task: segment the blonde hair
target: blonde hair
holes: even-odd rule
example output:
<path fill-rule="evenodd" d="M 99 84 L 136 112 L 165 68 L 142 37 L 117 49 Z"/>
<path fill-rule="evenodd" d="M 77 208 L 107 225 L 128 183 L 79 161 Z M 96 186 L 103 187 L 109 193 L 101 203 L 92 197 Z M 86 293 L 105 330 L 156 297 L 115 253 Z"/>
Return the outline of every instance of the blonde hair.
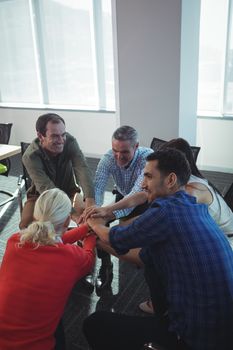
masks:
<path fill-rule="evenodd" d="M 69 197 L 61 190 L 57 188 L 44 191 L 39 197 L 36 202 L 34 210 L 34 215 L 35 221 L 32 223 L 25 229 L 21 231 L 21 236 L 20 240 L 21 244 L 28 242 L 34 243 L 38 246 L 43 245 L 52 245 L 56 244 L 56 239 L 57 235 L 61 235 L 64 230 L 64 224 L 66 220 L 70 215 L 72 206 Z"/>

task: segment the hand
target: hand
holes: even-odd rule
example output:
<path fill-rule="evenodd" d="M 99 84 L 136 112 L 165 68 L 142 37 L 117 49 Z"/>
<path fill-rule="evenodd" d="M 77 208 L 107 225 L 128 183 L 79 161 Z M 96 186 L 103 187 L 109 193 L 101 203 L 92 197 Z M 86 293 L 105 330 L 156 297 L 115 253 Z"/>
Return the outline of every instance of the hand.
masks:
<path fill-rule="evenodd" d="M 106 220 L 105 220 L 102 218 L 88 218 L 87 221 L 87 223 L 92 230 L 95 231 L 94 228 L 94 226 L 98 225 L 102 225 L 105 226 Z"/>
<path fill-rule="evenodd" d="M 88 207 L 83 211 L 82 216 L 84 220 L 84 221 L 88 221 L 87 220 L 91 215 L 92 211 L 96 209 L 94 208 L 100 208 L 95 205 L 93 205 Z"/>
<path fill-rule="evenodd" d="M 107 221 L 114 219 L 115 219 L 115 215 L 112 212 L 108 207 L 100 207 L 95 206 L 88 208 L 89 210 L 87 212 L 85 219 L 87 220 L 89 218 L 102 218 L 106 220 Z"/>

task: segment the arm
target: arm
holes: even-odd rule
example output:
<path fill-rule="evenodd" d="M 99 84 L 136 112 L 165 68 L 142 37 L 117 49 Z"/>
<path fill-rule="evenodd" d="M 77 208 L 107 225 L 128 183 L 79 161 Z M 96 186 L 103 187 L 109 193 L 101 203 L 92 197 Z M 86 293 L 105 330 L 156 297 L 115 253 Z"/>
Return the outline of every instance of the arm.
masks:
<path fill-rule="evenodd" d="M 147 193 L 143 191 L 141 191 L 125 196 L 124 198 L 117 202 L 109 205 L 104 208 L 108 208 L 106 209 L 113 211 L 122 209 L 131 208 L 137 206 L 146 202 L 148 198 Z"/>
<path fill-rule="evenodd" d="M 103 204 L 104 194 L 105 189 L 109 178 L 111 174 L 110 175 L 111 159 L 111 155 L 109 151 L 108 153 L 103 156 L 98 165 L 96 170 L 95 179 L 95 199 L 97 206 L 101 206 Z"/>
<path fill-rule="evenodd" d="M 139 194 L 139 196 L 133 197 L 132 196 L 139 193 L 143 193 L 141 185 L 143 180 L 143 178 L 144 174 L 143 169 L 141 173 L 138 177 L 133 187 L 129 193 L 124 197 L 125 202 L 123 202 L 123 208 L 117 208 L 117 202 L 115 208 L 114 210 L 113 208 L 113 213 L 117 219 L 118 218 L 123 217 L 128 215 L 131 213 L 135 206 L 139 205 L 146 202 L 147 199 L 144 191 L 144 194 Z M 127 202 L 129 197 L 131 197 L 128 202 Z"/>
<path fill-rule="evenodd" d="M 113 220 L 116 218 L 113 212 L 117 210 L 119 210 L 132 207 L 145 203 L 147 200 L 147 193 L 143 191 L 137 193 L 135 193 L 129 196 L 127 196 L 115 203 L 113 203 L 103 207 L 92 207 L 87 210 L 86 211 L 85 215 L 86 221 L 89 217 L 96 218 L 103 218 L 107 220 Z"/>
<path fill-rule="evenodd" d="M 89 230 L 89 228 L 87 224 L 82 224 L 84 225 L 80 225 L 80 226 L 70 230 L 64 233 L 62 237 L 62 240 L 64 244 L 69 243 L 74 243 L 79 240 L 82 240 L 87 234 Z"/>
<path fill-rule="evenodd" d="M 196 182 L 191 182 L 193 183 L 188 183 L 185 187 L 185 191 L 192 196 L 196 197 L 197 203 L 203 203 L 209 205 L 212 203 L 213 199 L 211 192 L 209 190 L 204 184 Z"/>
<path fill-rule="evenodd" d="M 118 255 L 116 252 L 110 245 L 99 240 L 98 242 L 97 240 L 97 246 L 110 254 L 115 256 L 120 259 L 135 264 L 140 267 L 144 266 L 144 265 L 139 255 L 141 249 L 140 248 L 132 249 L 126 254 L 124 255 Z"/>
<path fill-rule="evenodd" d="M 70 145 L 71 159 L 75 177 L 77 182 L 81 187 L 83 191 L 86 201 L 86 205 L 89 205 L 89 203 L 94 203 L 94 186 L 93 184 L 91 172 L 88 166 L 85 158 L 75 138 L 73 140 Z"/>
<path fill-rule="evenodd" d="M 87 221 L 88 224 L 91 228 L 101 240 L 102 241 L 105 243 L 109 243 L 109 234 L 110 228 L 105 226 L 105 221 L 102 219 L 95 219 L 89 218 Z"/>

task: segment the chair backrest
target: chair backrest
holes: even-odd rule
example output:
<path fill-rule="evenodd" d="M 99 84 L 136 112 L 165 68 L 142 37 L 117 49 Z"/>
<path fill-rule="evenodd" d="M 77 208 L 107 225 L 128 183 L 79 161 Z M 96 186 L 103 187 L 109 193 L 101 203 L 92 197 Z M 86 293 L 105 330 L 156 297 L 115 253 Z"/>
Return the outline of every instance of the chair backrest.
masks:
<path fill-rule="evenodd" d="M 231 209 L 233 212 L 233 182 L 224 196 L 224 199 L 228 205 Z"/>
<path fill-rule="evenodd" d="M 0 123 L 0 144 L 8 144 L 9 142 L 11 131 L 12 125 L 14 124 L 10 123 Z"/>
<path fill-rule="evenodd" d="M 191 146 L 191 147 L 193 154 L 193 156 L 196 163 L 197 159 L 197 158 L 200 151 L 201 147 L 197 146 Z"/>
<path fill-rule="evenodd" d="M 152 149 L 155 151 L 157 151 L 160 147 L 162 145 L 165 143 L 166 143 L 166 141 L 158 138 L 154 137 L 151 142 L 150 147 Z"/>
<path fill-rule="evenodd" d="M 151 142 L 150 148 L 154 150 L 155 151 L 157 151 L 163 144 L 167 142 L 167 141 L 157 138 L 154 137 Z M 196 146 L 190 146 L 192 150 L 194 159 L 196 163 L 198 155 L 201 148 L 202 147 Z"/>
<path fill-rule="evenodd" d="M 31 180 L 27 171 L 23 163 L 22 162 L 23 174 L 22 178 L 24 179 L 25 183 L 25 189 L 28 190 L 28 189 L 31 185 Z M 31 143 L 22 142 L 20 143 L 21 147 L 21 153 L 22 157 L 27 148 L 30 144 Z"/>
<path fill-rule="evenodd" d="M 0 144 L 8 144 L 9 142 L 11 131 L 12 125 L 14 124 L 10 123 L 0 123 Z M 6 167 L 7 170 L 3 173 L 1 174 L 7 176 L 8 176 L 11 166 L 11 163 L 9 158 L 5 158 L 7 159 L 1 160 L 1 164 Z"/>

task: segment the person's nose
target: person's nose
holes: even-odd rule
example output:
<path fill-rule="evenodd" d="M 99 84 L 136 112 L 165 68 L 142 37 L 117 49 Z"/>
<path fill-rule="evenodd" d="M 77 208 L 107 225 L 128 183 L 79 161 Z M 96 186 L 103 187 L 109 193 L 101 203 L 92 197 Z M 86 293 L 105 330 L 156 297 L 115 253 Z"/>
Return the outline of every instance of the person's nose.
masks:
<path fill-rule="evenodd" d="M 146 182 L 146 181 L 144 178 L 141 185 L 141 187 L 144 191 L 145 190 L 147 189 Z"/>
<path fill-rule="evenodd" d="M 64 144 L 65 142 L 65 137 L 63 135 L 59 135 L 58 140 L 58 141 L 60 144 Z"/>
<path fill-rule="evenodd" d="M 119 153 L 115 153 L 115 156 L 116 160 L 121 160 L 122 158 L 121 159 L 121 154 Z"/>

